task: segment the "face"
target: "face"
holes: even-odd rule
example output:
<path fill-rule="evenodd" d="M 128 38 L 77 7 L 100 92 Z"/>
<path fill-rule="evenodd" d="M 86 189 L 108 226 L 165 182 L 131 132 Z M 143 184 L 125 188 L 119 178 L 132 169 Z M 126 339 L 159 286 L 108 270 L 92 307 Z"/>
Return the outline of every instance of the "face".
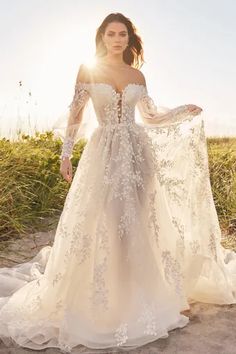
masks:
<path fill-rule="evenodd" d="M 111 54 L 118 54 L 123 52 L 126 48 L 128 44 L 129 40 L 127 27 L 123 23 L 117 22 L 113 22 L 108 24 L 102 37 L 102 39 L 106 48 L 108 53 Z"/>

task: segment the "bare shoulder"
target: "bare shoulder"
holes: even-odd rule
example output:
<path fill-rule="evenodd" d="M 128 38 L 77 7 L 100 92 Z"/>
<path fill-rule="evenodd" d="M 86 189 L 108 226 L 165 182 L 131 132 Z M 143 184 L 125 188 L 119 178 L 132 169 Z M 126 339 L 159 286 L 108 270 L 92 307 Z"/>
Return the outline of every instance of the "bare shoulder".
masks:
<path fill-rule="evenodd" d="M 90 69 L 85 64 L 81 64 L 79 68 L 76 81 L 79 82 L 89 83 L 90 82 L 91 72 L 90 74 Z"/>
<path fill-rule="evenodd" d="M 137 83 L 143 85 L 147 86 L 146 85 L 146 82 L 145 77 L 141 70 L 131 67 L 130 70 L 131 70 L 130 72 L 132 76 L 132 80 L 133 80 Z"/>

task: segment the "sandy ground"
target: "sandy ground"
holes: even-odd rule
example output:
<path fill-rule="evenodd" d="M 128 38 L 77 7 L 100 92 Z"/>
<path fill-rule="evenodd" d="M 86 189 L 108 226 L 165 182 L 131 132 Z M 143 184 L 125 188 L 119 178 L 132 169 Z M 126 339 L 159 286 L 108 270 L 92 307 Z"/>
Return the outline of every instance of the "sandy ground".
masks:
<path fill-rule="evenodd" d="M 138 349 L 120 352 L 120 354 L 126 353 L 129 354 L 156 354 L 160 353 L 171 354 L 236 354 L 236 305 L 216 305 L 201 303 L 196 303 L 191 305 L 191 310 L 184 312 L 190 319 L 189 325 L 181 329 L 176 329 L 169 332 L 169 337 L 164 339 L 160 339 Z M 39 233 L 11 242 L 5 242 L 1 246 L 0 267 L 9 266 L 26 261 L 31 258 L 45 245 L 52 244 L 54 236 L 53 232 L 48 233 Z M 49 348 L 45 350 L 38 351 L 22 348 L 11 347 L 6 348 L 2 342 L 0 342 L 0 354 L 21 354 L 40 353 L 53 354 L 62 353 L 61 351 L 53 348 Z M 113 352 L 110 349 L 102 352 L 108 354 Z M 76 347 L 71 353 L 76 354 Z"/>

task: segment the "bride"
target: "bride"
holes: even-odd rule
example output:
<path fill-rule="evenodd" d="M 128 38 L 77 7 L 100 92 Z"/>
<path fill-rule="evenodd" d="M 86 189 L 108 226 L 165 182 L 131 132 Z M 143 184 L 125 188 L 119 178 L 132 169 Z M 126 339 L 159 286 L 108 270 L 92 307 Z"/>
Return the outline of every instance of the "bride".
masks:
<path fill-rule="evenodd" d="M 118 12 L 107 16 L 97 30 L 96 39 L 96 64 L 92 69 L 81 64 L 76 80 L 74 97 L 70 106 L 62 151 L 60 170 L 63 177 L 71 184 L 56 231 L 53 245 L 44 247 L 32 260 L 14 267 L 0 269 L 0 336 L 6 345 L 12 344 L 37 350 L 53 347 L 69 352 L 76 347 L 76 353 L 84 353 L 104 349 L 106 354 L 110 349 L 128 350 L 168 336 L 172 329 L 186 326 L 190 319 L 182 312 L 189 309 L 192 303 L 197 301 L 218 304 L 236 304 L 236 256 L 234 252 L 225 250 L 220 244 L 221 232 L 213 199 L 209 176 L 207 148 L 201 107 L 191 104 L 183 105 L 172 109 L 156 106 L 148 93 L 145 78 L 139 69 L 143 62 L 142 42 L 131 20 Z M 85 108 L 91 98 L 98 123 L 86 145 L 73 178 L 71 160 L 74 145 L 80 136 Z M 135 112 L 136 106 L 142 118 L 140 123 Z"/>

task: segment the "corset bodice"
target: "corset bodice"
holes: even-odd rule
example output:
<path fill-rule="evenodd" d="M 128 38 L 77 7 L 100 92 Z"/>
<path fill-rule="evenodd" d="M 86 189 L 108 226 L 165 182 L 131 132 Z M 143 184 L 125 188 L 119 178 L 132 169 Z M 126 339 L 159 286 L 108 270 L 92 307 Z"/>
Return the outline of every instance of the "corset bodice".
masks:
<path fill-rule="evenodd" d="M 128 84 L 121 92 L 117 92 L 112 85 L 105 83 L 84 83 L 84 89 L 89 92 L 90 97 L 91 97 L 99 125 L 121 124 L 122 125 L 133 124 L 135 121 L 135 108 L 136 104 L 142 96 L 146 91 L 146 87 L 142 84 L 132 83 Z"/>

